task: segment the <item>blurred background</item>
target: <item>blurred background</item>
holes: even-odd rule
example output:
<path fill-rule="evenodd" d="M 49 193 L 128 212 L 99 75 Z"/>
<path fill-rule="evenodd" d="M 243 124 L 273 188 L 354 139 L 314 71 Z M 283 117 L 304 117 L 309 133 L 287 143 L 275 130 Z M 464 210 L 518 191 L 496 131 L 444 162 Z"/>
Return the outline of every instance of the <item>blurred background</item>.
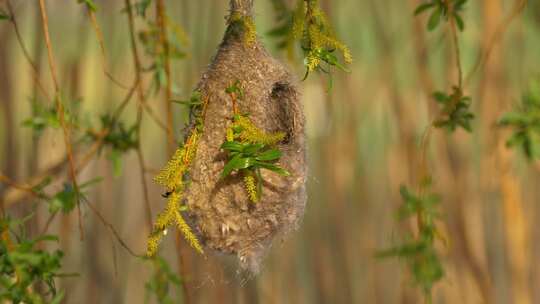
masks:
<path fill-rule="evenodd" d="M 415 18 L 412 13 L 421 1 L 363 0 L 320 0 L 339 38 L 350 47 L 354 58 L 350 73 L 335 71 L 332 90 L 328 92 L 328 77 L 315 75 L 298 84 L 303 94 L 309 145 L 309 198 L 301 228 L 273 246 L 259 275 L 245 277 L 234 264 L 220 258 L 199 256 L 182 241 L 183 280 L 187 282 L 189 303 L 419 303 L 423 300 L 402 260 L 374 258 L 377 251 L 395 245 L 414 223 L 396 221 L 396 211 L 402 202 L 399 192 L 400 184 L 414 188 L 418 182 L 421 136 L 438 109 L 430 96 L 435 89 L 449 92 L 457 74 L 449 32 L 444 26 L 428 33 L 425 16 Z M 441 220 L 438 224 L 448 242 L 438 246 L 446 275 L 434 288 L 433 303 L 540 303 L 540 234 L 534 223 L 540 219 L 540 166 L 504 146 L 510 134 L 496 124 L 502 114 L 512 109 L 540 72 L 540 4 L 533 0 L 509 26 L 501 26 L 515 5 L 511 0 L 479 0 L 468 3 L 463 16 L 467 27 L 459 36 L 464 74 L 468 75 L 479 57 L 496 40 L 488 61 L 467 81 L 464 93 L 472 97 L 473 132 L 434 130 L 427 157 L 435 191 L 441 196 Z M 69 180 L 62 131 L 57 127 L 38 128 L 36 102 L 51 108 L 53 104 L 41 91 L 54 95 L 37 1 L 10 0 L 20 33 L 44 90 L 32 79 L 34 74 L 18 42 L 12 21 L 0 20 L 0 167 L 3 175 L 22 184 L 49 176 L 53 179 L 43 190 L 51 195 L 62 190 L 63 181 Z M 30 235 L 38 235 L 46 226 L 48 233 L 60 235 L 58 244 L 48 244 L 45 248 L 64 250 L 63 271 L 80 275 L 56 280 L 59 288 L 66 290 L 65 303 L 144 303 L 147 292 L 146 283 L 153 279 L 154 265 L 128 254 L 111 231 L 85 204 L 80 206 L 84 237 L 80 238 L 77 211 L 51 216 L 50 206 L 0 183 L 0 195 L 10 216 L 21 217 L 34 211 L 35 215 L 26 225 Z M 52 45 L 62 94 L 71 117 L 78 116 L 77 125 L 99 129 L 101 114 L 114 112 L 129 92 L 106 77 L 98 38 L 84 6 L 73 0 L 46 1 Z M 92 146 L 81 126 L 72 133 L 76 163 L 83 163 L 78 178 L 81 183 L 102 176 L 102 181 L 83 190 L 87 198 L 135 253 L 144 253 L 149 230 L 146 224 L 144 194 L 137 153 L 134 148 L 120 155 L 107 147 L 88 161 L 83 158 Z M 224 32 L 228 4 L 226 0 L 165 1 L 167 21 L 178 41 L 183 58 L 171 61 L 174 99 L 187 99 L 215 52 Z M 97 0 L 95 16 L 103 36 L 108 70 L 118 82 L 131 87 L 135 76 L 125 2 Z M 141 127 L 141 148 L 149 199 L 153 216 L 165 206 L 161 188 L 150 180 L 167 159 L 167 135 L 159 125 L 166 120 L 163 90 L 149 96 Z M 304 73 L 301 56 L 289 56 L 276 48 L 276 40 L 264 34 L 276 26 L 272 0 L 256 2 L 255 19 L 259 35 L 271 53 L 287 65 L 301 79 Z M 179 270 L 174 233 L 169 233 L 162 245 L 161 253 L 173 273 Z M 174 137 L 181 138 L 187 111 L 180 105 L 174 105 Z M 137 100 L 134 96 L 120 117 L 127 127 L 137 120 Z M 150 92 L 155 81 L 153 71 L 143 73 L 142 86 Z M 137 40 L 143 67 L 153 66 L 141 40 Z M 141 16 L 134 19 L 137 32 L 152 28 Z M 181 304 L 182 288 L 171 286 L 169 296 Z M 146 20 L 154 20 L 154 4 L 148 8 Z M 7 12 L 5 0 L 0 5 Z"/>

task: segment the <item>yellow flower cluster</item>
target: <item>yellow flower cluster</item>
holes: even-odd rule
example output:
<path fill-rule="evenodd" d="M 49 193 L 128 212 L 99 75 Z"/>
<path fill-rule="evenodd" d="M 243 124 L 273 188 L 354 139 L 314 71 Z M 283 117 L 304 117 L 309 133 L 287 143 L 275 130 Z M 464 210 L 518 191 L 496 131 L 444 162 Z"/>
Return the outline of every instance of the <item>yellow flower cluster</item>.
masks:
<path fill-rule="evenodd" d="M 302 44 L 308 51 L 305 60 L 309 72 L 314 71 L 321 63 L 321 59 L 320 55 L 323 50 L 339 50 L 342 54 L 344 61 L 349 64 L 353 61 L 352 55 L 348 47 L 336 38 L 331 26 L 325 14 L 320 8 L 315 0 L 307 1 L 300 1 L 297 9 L 294 14 L 293 28 L 292 30 L 293 34 L 296 39 L 303 39 Z"/>
<path fill-rule="evenodd" d="M 282 141 L 286 136 L 284 132 L 268 133 L 255 126 L 249 118 L 245 116 L 238 115 L 235 119 L 234 123 L 232 124 L 232 128 L 239 127 L 241 131 L 238 135 L 239 139 L 243 142 L 256 143 L 267 145 L 273 145 L 278 143 Z"/>
<path fill-rule="evenodd" d="M 168 191 L 181 190 L 183 186 L 183 177 L 195 155 L 198 141 L 200 137 L 200 132 L 194 131 L 188 138 L 184 146 L 176 150 L 176 151 L 166 165 L 154 179 L 155 182 L 167 188 Z"/>
<path fill-rule="evenodd" d="M 255 179 L 255 178 L 251 172 L 247 172 L 244 176 L 244 185 L 249 198 L 253 203 L 257 203 L 259 201 L 259 197 L 257 191 L 257 185 Z"/>
<path fill-rule="evenodd" d="M 203 249 L 195 235 L 180 213 L 181 209 L 180 203 L 184 189 L 184 176 L 188 171 L 191 164 L 196 155 L 196 151 L 201 135 L 202 129 L 202 119 L 198 119 L 199 123 L 193 128 L 189 136 L 182 147 L 178 149 L 160 172 L 154 179 L 155 182 L 163 186 L 167 189 L 168 197 L 167 204 L 163 212 L 159 214 L 153 226 L 153 230 L 147 241 L 147 255 L 151 256 L 155 255 L 158 249 L 160 241 L 166 232 L 167 227 L 175 225 L 182 233 L 184 237 L 191 246 L 200 253 L 203 253 Z M 205 102 L 202 107 L 207 107 Z"/>

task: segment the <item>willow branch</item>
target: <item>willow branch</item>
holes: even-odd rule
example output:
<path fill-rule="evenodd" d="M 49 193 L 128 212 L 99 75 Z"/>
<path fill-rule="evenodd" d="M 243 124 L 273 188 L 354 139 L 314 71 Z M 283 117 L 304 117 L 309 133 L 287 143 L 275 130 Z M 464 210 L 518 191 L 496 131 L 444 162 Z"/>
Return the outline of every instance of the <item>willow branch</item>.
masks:
<path fill-rule="evenodd" d="M 107 78 L 120 87 L 124 89 L 130 89 L 127 87 L 117 80 L 115 78 L 109 70 L 107 62 L 106 52 L 105 50 L 103 34 L 99 25 L 96 18 L 95 12 L 91 8 L 87 6 L 87 13 L 91 23 L 96 35 L 101 52 L 102 57 L 102 61 L 103 71 Z"/>
<path fill-rule="evenodd" d="M 145 103 L 145 97 L 141 81 L 141 72 L 142 68 L 135 36 L 135 31 L 134 18 L 132 8 L 131 0 L 125 0 L 125 4 L 127 9 L 128 19 L 128 23 L 131 47 L 135 69 L 135 76 L 138 81 L 137 90 L 138 99 L 139 103 L 137 113 L 136 131 L 138 144 L 137 145 L 137 153 L 144 199 L 146 212 L 145 212 L 149 232 L 152 228 L 152 217 L 148 191 L 145 175 L 145 170 L 144 159 L 141 147 L 141 130 L 142 116 Z"/>
<path fill-rule="evenodd" d="M 104 130 L 100 131 L 95 142 L 81 158 L 75 169 L 75 173 L 77 174 L 83 170 L 90 162 L 105 143 L 104 140 L 106 136 L 111 132 L 110 128 L 105 128 Z M 67 154 L 58 161 L 41 172 L 27 179 L 27 180 L 24 184 L 30 185 L 29 189 L 39 184 L 45 178 L 49 176 L 55 176 L 62 172 L 64 167 L 68 160 Z M 0 179 L 0 181 L 12 187 L 1 195 L 1 200 L 4 204 L 5 209 L 11 206 L 23 201 L 30 196 L 28 191 L 25 191 L 19 187 L 14 187 L 7 182 L 6 179 Z M 136 79 L 136 82 L 132 87 L 122 102 L 115 111 L 112 117 L 112 121 L 117 121 L 131 99 L 135 90 L 138 81 Z"/>
<path fill-rule="evenodd" d="M 166 89 L 164 99 L 166 109 L 167 121 L 166 129 L 167 133 L 168 149 L 168 155 L 173 155 L 175 147 L 174 141 L 173 124 L 172 97 L 172 87 L 171 74 L 169 50 L 169 44 L 165 19 L 165 8 L 163 0 L 156 0 L 156 23 L 159 29 L 159 39 L 162 49 L 164 60 L 164 67 L 166 78 Z"/>
<path fill-rule="evenodd" d="M 516 17 L 520 15 L 525 8 L 529 0 L 516 0 L 513 8 L 510 13 L 501 23 L 496 29 L 493 35 L 484 49 L 479 55 L 477 59 L 475 64 L 472 69 L 467 75 L 465 82 L 466 85 L 470 84 L 470 82 L 475 73 L 488 61 L 493 50 L 495 46 L 501 39 L 505 32 Z"/>
<path fill-rule="evenodd" d="M 81 217 L 79 192 L 79 188 L 77 183 L 75 167 L 70 139 L 70 131 L 65 121 L 64 113 L 64 109 L 61 98 L 61 93 L 56 71 L 56 69 L 52 47 L 50 39 L 48 24 L 48 18 L 44 2 L 44 0 L 38 0 L 42 19 L 43 32 L 45 37 L 46 46 L 48 55 L 48 60 L 51 76 L 52 77 L 55 90 L 55 95 L 56 109 L 58 113 L 61 127 L 62 127 L 69 165 L 69 169 L 72 182 L 75 193 L 75 198 L 77 205 L 77 210 L 79 223 L 80 237 L 82 239 L 84 238 L 84 234 Z"/>
<path fill-rule="evenodd" d="M 10 17 L 9 19 L 13 26 L 17 41 L 23 53 L 24 58 L 30 66 L 32 70 L 32 78 L 39 90 L 47 100 L 51 100 L 48 94 L 40 80 L 39 75 L 39 71 L 35 62 L 33 61 L 23 40 L 19 29 L 17 20 L 12 6 L 10 0 L 6 0 L 7 6 Z"/>

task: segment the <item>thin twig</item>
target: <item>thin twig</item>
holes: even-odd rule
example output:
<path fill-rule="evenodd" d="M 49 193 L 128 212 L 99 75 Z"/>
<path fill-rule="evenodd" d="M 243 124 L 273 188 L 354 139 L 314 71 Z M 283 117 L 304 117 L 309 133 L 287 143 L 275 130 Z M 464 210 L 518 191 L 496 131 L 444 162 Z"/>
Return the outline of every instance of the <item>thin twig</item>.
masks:
<path fill-rule="evenodd" d="M 134 252 L 120 236 L 112 224 L 106 220 L 100 212 L 87 200 L 82 196 L 83 200 L 89 207 L 92 212 L 97 215 L 97 216 L 104 225 L 108 227 L 118 241 L 132 256 L 137 257 L 144 257 L 141 255 L 139 255 Z M 15 182 L 0 173 L 0 182 L 4 183 L 10 186 L 24 191 L 38 198 L 45 199 L 50 199 L 50 197 L 33 189 L 33 188 L 22 185 Z M 53 212 L 49 217 L 46 224 L 43 229 L 41 235 L 45 234 L 54 218 L 58 212 Z"/>
<path fill-rule="evenodd" d="M 175 149 L 173 127 L 173 115 L 171 98 L 172 100 L 172 86 L 170 62 L 169 49 L 169 44 L 165 19 L 165 8 L 163 0 L 156 0 L 156 23 L 159 29 L 159 40 L 162 47 L 164 62 L 164 67 L 166 78 L 166 89 L 164 97 L 167 119 L 167 126 L 168 154 L 172 155 Z"/>
<path fill-rule="evenodd" d="M 111 130 L 108 127 L 99 132 L 95 142 L 85 155 L 79 158 L 81 159 L 75 169 L 76 175 L 87 166 L 105 142 L 104 143 L 104 138 L 108 135 Z M 68 159 L 67 154 L 58 161 L 44 170 L 29 178 L 26 180 L 25 184 L 37 186 L 45 177 L 59 174 L 62 170 L 64 165 Z M 2 201 L 5 208 L 22 201 L 28 196 L 29 192 L 22 189 L 17 189 L 17 187 L 12 187 L 14 191 L 23 190 L 22 194 L 14 198 L 9 198 L 15 196 L 8 193 L 2 195 Z M 113 122 L 117 121 L 131 99 L 138 83 L 137 79 L 136 81 L 122 102 L 115 111 L 112 117 Z M 1 179 L 0 182 L 4 182 Z"/>
<path fill-rule="evenodd" d="M 137 89 L 139 104 L 137 114 L 136 131 L 138 144 L 137 145 L 137 153 L 141 176 L 141 180 L 146 212 L 146 218 L 148 227 L 148 231 L 152 231 L 152 220 L 151 207 L 149 199 L 148 189 L 144 172 L 145 165 L 144 164 L 144 158 L 141 147 L 141 129 L 142 117 L 145 101 L 145 96 L 143 90 L 141 78 L 141 73 L 142 67 L 135 37 L 135 30 L 134 19 L 131 2 L 130 0 L 125 0 L 128 17 L 128 23 L 132 54 L 135 67 L 135 76 L 138 81 Z"/>
<path fill-rule="evenodd" d="M 39 75 L 39 71 L 35 62 L 33 61 L 23 40 L 19 29 L 17 20 L 12 6 L 10 0 L 6 0 L 7 6 L 10 17 L 9 19 L 13 26 L 17 41 L 22 51 L 26 61 L 30 66 L 32 70 L 32 77 L 34 81 L 38 88 L 46 99 L 50 101 L 50 97 L 40 80 Z"/>
<path fill-rule="evenodd" d="M 469 85 L 472 78 L 477 71 L 488 61 L 493 50 L 498 41 L 500 41 L 504 33 L 509 27 L 513 20 L 518 16 L 519 16 L 526 6 L 528 1 L 526 0 L 516 0 L 514 7 L 510 13 L 501 23 L 496 29 L 493 35 L 489 41 L 486 48 L 479 54 L 475 64 L 472 69 L 468 74 L 465 81 L 465 85 Z"/>
<path fill-rule="evenodd" d="M 98 218 L 105 226 L 109 228 L 110 231 L 114 236 L 120 244 L 128 253 L 134 257 L 136 257 L 141 258 L 145 256 L 137 254 L 127 245 L 127 244 L 122 238 L 112 224 L 106 220 L 102 214 L 87 200 L 83 197 L 83 201 L 86 203 L 89 208 Z"/>
<path fill-rule="evenodd" d="M 104 74 L 114 83 L 118 86 L 124 89 L 128 90 L 129 88 L 116 79 L 109 70 L 108 67 L 106 53 L 105 49 L 104 42 L 103 34 L 97 20 L 95 13 L 91 7 L 87 6 L 87 13 L 91 23 L 96 35 L 101 52 L 102 58 L 102 65 Z"/>
<path fill-rule="evenodd" d="M 80 236 L 81 240 L 84 239 L 84 233 L 81 216 L 79 190 L 77 182 L 74 160 L 70 140 L 70 132 L 65 121 L 64 113 L 64 109 L 61 98 L 61 93 L 56 71 L 52 46 L 50 39 L 48 24 L 48 18 L 45 6 L 44 0 L 38 0 L 42 19 L 43 32 L 45 37 L 46 46 L 48 55 L 48 60 L 51 76 L 52 77 L 55 90 L 56 109 L 59 116 L 59 121 L 63 131 L 69 166 L 70 175 L 75 193 L 75 198 L 77 205 L 77 211 L 78 215 Z"/>

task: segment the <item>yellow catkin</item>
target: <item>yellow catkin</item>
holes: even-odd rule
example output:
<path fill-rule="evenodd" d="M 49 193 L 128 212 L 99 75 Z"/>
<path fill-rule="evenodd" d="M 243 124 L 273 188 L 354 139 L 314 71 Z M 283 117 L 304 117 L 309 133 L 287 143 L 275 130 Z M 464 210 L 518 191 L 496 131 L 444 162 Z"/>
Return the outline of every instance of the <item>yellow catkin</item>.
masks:
<path fill-rule="evenodd" d="M 233 127 L 228 127 L 226 131 L 226 139 L 229 143 L 230 142 L 234 141 L 234 132 L 232 128 Z"/>
<path fill-rule="evenodd" d="M 175 217 L 176 223 L 178 228 L 182 233 L 187 242 L 196 250 L 200 253 L 202 254 L 204 253 L 203 249 L 194 233 L 192 231 L 188 224 L 185 221 L 178 210 L 175 213 Z"/>
<path fill-rule="evenodd" d="M 151 233 L 147 240 L 147 251 L 146 255 L 150 257 L 155 255 L 156 254 L 163 234 L 162 231 Z"/>
<path fill-rule="evenodd" d="M 201 134 L 200 128 L 196 127 L 192 131 L 186 140 L 184 146 L 178 149 L 160 172 L 154 179 L 155 182 L 167 188 L 168 192 L 170 192 L 165 209 L 158 216 L 154 224 L 152 232 L 148 238 L 147 243 L 147 255 L 152 256 L 156 254 L 161 240 L 167 228 L 172 225 L 176 225 L 182 233 L 191 246 L 199 252 L 203 253 L 202 247 L 197 238 L 188 225 L 184 221 L 180 213 L 181 208 L 180 203 L 184 187 L 184 183 L 183 178 L 195 157 L 198 144 Z"/>
<path fill-rule="evenodd" d="M 308 4 L 309 8 L 305 5 L 304 1 L 301 1 L 295 13 L 293 24 L 293 34 L 296 39 L 305 39 L 305 43 L 309 46 L 309 52 L 306 54 L 305 63 L 309 72 L 314 71 L 319 67 L 322 62 L 320 55 L 323 50 L 331 50 L 335 49 L 341 52 L 345 63 L 350 64 L 353 60 L 352 55 L 348 47 L 336 38 L 331 26 L 325 13 L 317 6 L 317 2 L 314 1 Z"/>
<path fill-rule="evenodd" d="M 166 165 L 154 179 L 155 182 L 167 188 L 168 191 L 172 191 L 182 185 L 182 179 L 184 174 L 187 170 L 191 162 L 195 156 L 197 144 L 201 134 L 197 132 L 193 132 L 188 138 L 185 145 L 177 150 Z"/>
<path fill-rule="evenodd" d="M 180 231 L 191 246 L 199 252 L 203 254 L 203 250 L 197 238 L 189 226 L 183 219 L 180 213 L 180 205 L 181 194 L 175 192 L 170 194 L 167 203 L 167 205 L 163 212 L 159 214 L 154 224 L 154 228 L 152 233 L 147 240 L 147 254 L 152 257 L 156 252 L 164 232 L 167 227 L 176 224 Z"/>
<path fill-rule="evenodd" d="M 253 203 L 257 203 L 259 200 L 255 178 L 252 173 L 247 173 L 244 177 L 244 185 L 249 198 Z"/>
<path fill-rule="evenodd" d="M 305 3 L 304 1 L 299 1 L 298 6 L 294 14 L 293 19 L 293 27 L 292 31 L 294 39 L 300 39 L 302 36 L 304 31 L 305 17 L 306 8 Z"/>
<path fill-rule="evenodd" d="M 242 129 L 239 136 L 241 141 L 245 142 L 254 143 L 258 143 L 268 145 L 273 145 L 278 143 L 282 141 L 285 137 L 285 133 L 282 132 L 270 133 L 265 132 L 254 125 L 252 121 L 248 118 L 244 116 L 240 116 L 235 120 L 235 125 Z"/>

